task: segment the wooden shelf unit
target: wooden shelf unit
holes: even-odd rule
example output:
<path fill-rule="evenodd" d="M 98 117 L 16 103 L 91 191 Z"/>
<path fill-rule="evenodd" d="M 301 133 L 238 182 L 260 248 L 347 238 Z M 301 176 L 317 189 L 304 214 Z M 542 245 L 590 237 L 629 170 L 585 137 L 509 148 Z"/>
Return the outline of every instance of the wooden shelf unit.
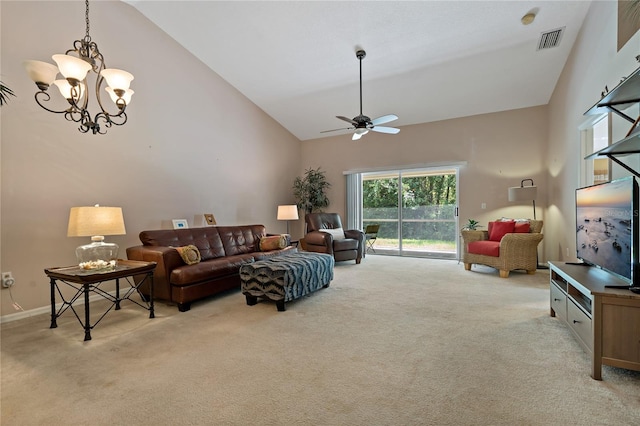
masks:
<path fill-rule="evenodd" d="M 630 75 L 624 79 L 613 89 L 604 95 L 602 99 L 583 114 L 588 115 L 601 114 L 611 112 L 615 113 L 632 124 L 632 125 L 625 138 L 584 158 L 586 159 L 593 159 L 599 157 L 607 157 L 622 167 L 636 176 L 640 178 L 640 172 L 633 169 L 616 157 L 640 153 L 640 116 L 634 119 L 623 112 L 626 109 L 635 104 L 640 103 L 640 67 Z"/>
<path fill-rule="evenodd" d="M 550 276 L 550 313 L 552 317 L 557 317 L 567 325 L 586 352 L 591 355 L 592 363 L 591 378 L 601 380 L 602 364 L 606 365 L 640 371 L 640 295 L 625 289 L 608 288 L 605 286 L 623 286 L 628 283 L 596 267 L 558 262 L 549 262 Z"/>

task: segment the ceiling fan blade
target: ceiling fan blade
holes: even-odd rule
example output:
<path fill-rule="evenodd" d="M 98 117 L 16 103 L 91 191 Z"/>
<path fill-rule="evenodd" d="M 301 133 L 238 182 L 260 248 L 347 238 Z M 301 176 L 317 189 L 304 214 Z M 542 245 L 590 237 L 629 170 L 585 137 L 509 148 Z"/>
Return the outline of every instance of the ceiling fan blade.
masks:
<path fill-rule="evenodd" d="M 355 125 L 359 124 L 353 120 L 343 116 L 337 116 L 335 117 L 341 120 L 345 121 L 354 125 Z"/>
<path fill-rule="evenodd" d="M 396 134 L 400 132 L 400 129 L 389 127 L 380 126 L 376 126 L 369 129 L 376 132 L 391 134 Z"/>
<path fill-rule="evenodd" d="M 375 126 L 393 121 L 398 119 L 398 116 L 397 116 L 393 114 L 389 114 L 389 115 L 382 116 L 372 120 L 371 123 Z"/>
<path fill-rule="evenodd" d="M 337 131 L 348 130 L 352 130 L 355 128 L 353 127 L 349 127 L 347 128 L 343 128 L 328 130 L 322 131 L 319 133 L 325 133 Z"/>

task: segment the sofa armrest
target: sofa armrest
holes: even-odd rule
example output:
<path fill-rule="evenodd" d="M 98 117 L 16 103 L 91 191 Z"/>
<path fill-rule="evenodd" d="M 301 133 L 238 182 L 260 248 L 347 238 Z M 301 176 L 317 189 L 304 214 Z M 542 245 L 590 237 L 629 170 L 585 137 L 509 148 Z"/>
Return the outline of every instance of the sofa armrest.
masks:
<path fill-rule="evenodd" d="M 177 267 L 185 265 L 177 250 L 173 247 L 155 246 L 147 246 L 141 245 L 127 248 L 126 251 L 128 259 L 151 262 L 156 262 L 157 265 L 154 271 L 154 292 L 156 296 L 167 300 L 171 300 L 170 280 L 171 272 Z"/>
<path fill-rule="evenodd" d="M 317 231 L 310 231 L 304 237 L 306 244 L 326 247 L 328 249 L 332 249 L 333 241 L 333 236 L 329 233 Z"/>
<path fill-rule="evenodd" d="M 464 244 L 466 245 L 471 242 L 478 241 L 489 240 L 488 231 L 484 230 L 462 230 L 461 232 Z"/>
<path fill-rule="evenodd" d="M 539 233 L 509 233 L 504 235 L 500 242 L 500 249 L 501 255 L 508 255 L 511 253 L 522 253 L 528 251 L 536 251 L 538 244 L 543 240 L 543 234 Z"/>
<path fill-rule="evenodd" d="M 360 245 L 364 243 L 365 236 L 364 232 L 363 232 L 359 230 L 345 230 L 344 233 L 346 238 L 349 238 L 354 239 L 360 241 Z"/>
<path fill-rule="evenodd" d="M 358 259 L 359 259 L 365 256 L 365 233 L 360 230 L 345 230 L 344 233 L 346 238 L 354 239 L 358 241 Z"/>

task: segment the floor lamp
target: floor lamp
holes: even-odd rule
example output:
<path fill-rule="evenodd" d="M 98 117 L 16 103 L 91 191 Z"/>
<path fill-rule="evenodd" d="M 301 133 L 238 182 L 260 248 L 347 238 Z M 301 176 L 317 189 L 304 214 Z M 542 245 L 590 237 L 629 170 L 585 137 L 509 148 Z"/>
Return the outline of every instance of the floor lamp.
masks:
<path fill-rule="evenodd" d="M 533 179 L 522 179 L 520 187 L 510 187 L 508 190 L 508 199 L 510 202 L 517 201 L 532 201 L 533 205 L 533 217 L 536 221 L 536 215 L 535 200 L 537 196 L 537 186 L 534 185 Z M 525 186 L 524 183 L 529 181 L 532 185 Z"/>
<path fill-rule="evenodd" d="M 533 219 L 536 220 L 536 213 L 535 200 L 537 196 L 537 186 L 535 186 L 533 179 L 522 179 L 520 187 L 509 187 L 508 192 L 508 199 L 510 202 L 519 201 L 531 201 L 533 206 Z M 544 265 L 540 265 L 538 261 L 538 257 L 537 248 L 536 249 L 536 263 L 538 269 L 548 269 L 548 266 Z M 530 185 L 525 185 L 525 182 L 530 183 Z"/>
<path fill-rule="evenodd" d="M 289 229 L 289 220 L 299 220 L 298 214 L 298 210 L 297 205 L 279 205 L 277 212 L 277 220 L 287 220 L 287 234 L 290 234 Z"/>

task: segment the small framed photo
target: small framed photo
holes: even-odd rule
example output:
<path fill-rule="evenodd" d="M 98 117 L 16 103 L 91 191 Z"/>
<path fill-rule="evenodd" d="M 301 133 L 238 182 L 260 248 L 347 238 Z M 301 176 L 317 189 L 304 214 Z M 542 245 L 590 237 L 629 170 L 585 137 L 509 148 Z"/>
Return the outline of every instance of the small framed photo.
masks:
<path fill-rule="evenodd" d="M 208 225 L 216 225 L 216 221 L 214 215 L 212 214 L 204 214 L 204 216 L 205 220 Z"/>
<path fill-rule="evenodd" d="M 188 223 L 186 219 L 173 219 L 172 221 L 174 230 L 175 229 L 188 228 Z"/>

